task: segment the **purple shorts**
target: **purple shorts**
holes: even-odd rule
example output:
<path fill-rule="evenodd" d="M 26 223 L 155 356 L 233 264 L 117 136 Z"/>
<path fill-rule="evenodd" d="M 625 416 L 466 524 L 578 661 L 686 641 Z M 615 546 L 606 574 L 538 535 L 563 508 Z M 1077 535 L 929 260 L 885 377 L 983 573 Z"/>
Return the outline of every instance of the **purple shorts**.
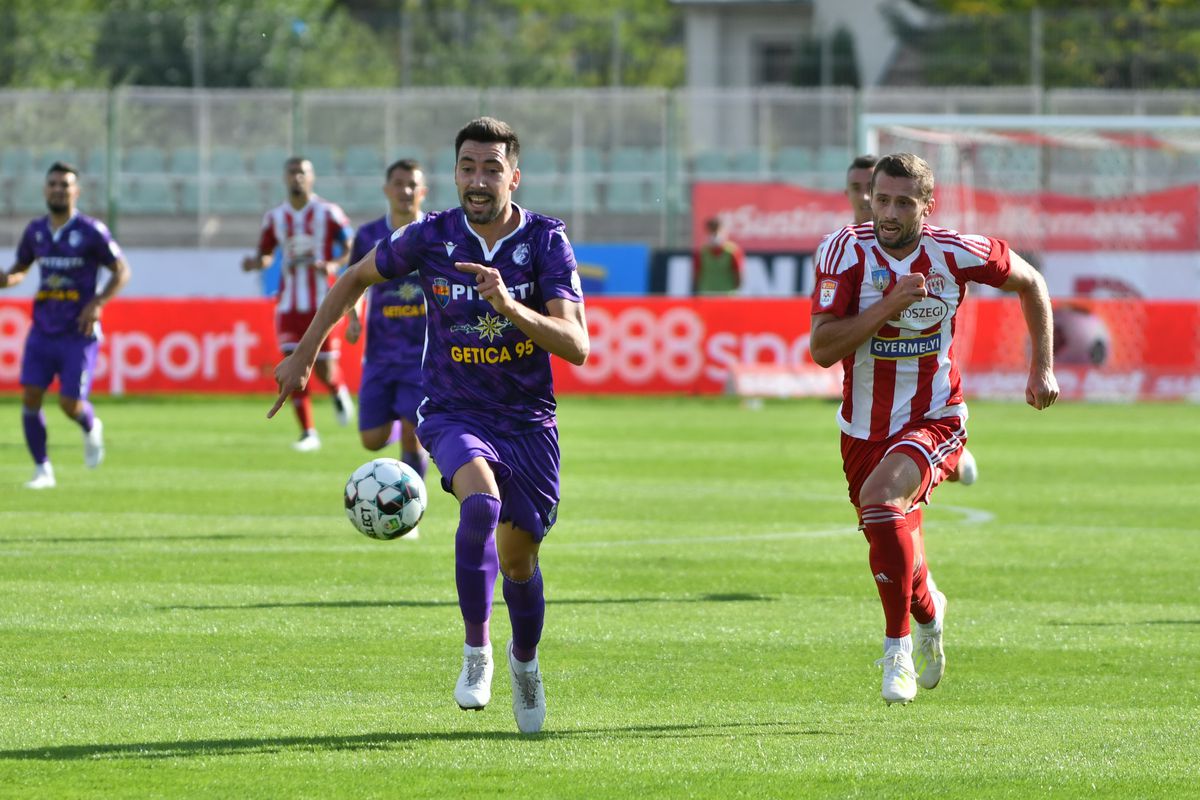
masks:
<path fill-rule="evenodd" d="M 38 386 L 44 390 L 50 386 L 56 375 L 60 380 L 60 396 L 74 399 L 86 399 L 89 394 L 96 366 L 100 340 L 93 337 L 77 336 L 50 336 L 31 331 L 25 344 L 20 374 L 20 384 L 24 386 Z"/>
<path fill-rule="evenodd" d="M 363 369 L 359 392 L 358 426 L 361 431 L 388 425 L 399 419 L 407 420 L 413 423 L 417 421 L 417 408 L 425 395 L 419 381 L 419 366 L 415 378 L 410 373 L 414 371 L 387 365 L 373 365 L 369 363 L 363 365 Z"/>
<path fill-rule="evenodd" d="M 559 501 L 559 475 L 560 453 L 556 427 L 539 428 L 529 433 L 502 435 L 487 430 L 477 421 L 453 414 L 435 413 L 422 419 L 416 435 L 428 450 L 442 475 L 441 483 L 444 491 L 452 493 L 451 479 L 458 469 L 476 457 L 482 457 L 491 465 L 500 488 L 501 498 L 500 522 L 510 522 L 518 528 L 531 533 L 535 542 L 542 541 L 556 521 Z"/>

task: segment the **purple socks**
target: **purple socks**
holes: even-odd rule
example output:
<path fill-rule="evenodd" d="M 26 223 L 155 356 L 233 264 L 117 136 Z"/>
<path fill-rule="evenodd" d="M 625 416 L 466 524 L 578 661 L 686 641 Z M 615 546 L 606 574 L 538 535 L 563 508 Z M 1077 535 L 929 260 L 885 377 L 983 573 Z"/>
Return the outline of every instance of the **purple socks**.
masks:
<path fill-rule="evenodd" d="M 415 470 L 420 477 L 424 478 L 426 474 L 429 461 L 428 457 L 422 453 L 418 452 L 402 452 L 401 457 L 401 461 Z M 493 523 L 493 530 L 495 526 Z"/>
<path fill-rule="evenodd" d="M 40 409 L 36 410 L 22 407 L 22 420 L 25 437 L 28 449 L 35 463 L 42 464 L 48 462 L 47 441 L 47 429 L 44 415 Z"/>
<path fill-rule="evenodd" d="M 490 618 L 495 581 L 499 572 L 499 566 L 494 532 L 498 523 L 501 503 L 498 497 L 478 492 L 465 498 L 460 507 L 460 521 L 455 540 L 456 564 L 456 580 L 460 608 L 466 628 L 466 644 L 476 648 L 488 642 L 488 622 Z"/>
<path fill-rule="evenodd" d="M 534 574 L 525 582 L 517 582 L 505 576 L 503 580 L 503 595 L 506 602 L 513 633 L 513 656 L 519 662 L 529 662 L 535 658 L 542 631 L 545 613 L 545 604 L 542 575 L 539 566 L 535 566 Z"/>

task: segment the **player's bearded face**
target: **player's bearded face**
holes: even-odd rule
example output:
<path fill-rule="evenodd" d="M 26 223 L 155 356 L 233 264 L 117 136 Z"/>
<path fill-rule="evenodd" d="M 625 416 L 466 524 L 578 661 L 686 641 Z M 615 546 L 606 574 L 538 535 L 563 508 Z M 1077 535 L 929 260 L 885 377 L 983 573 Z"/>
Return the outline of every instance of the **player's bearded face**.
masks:
<path fill-rule="evenodd" d="M 919 197 L 914 180 L 886 175 L 876 175 L 871 203 L 875 235 L 880 244 L 887 250 L 902 250 L 914 244 L 919 238 L 924 220 L 932 209 L 932 200 L 923 200 Z"/>
<path fill-rule="evenodd" d="M 498 219 L 507 211 L 517 174 L 506 157 L 504 144 L 475 142 L 468 140 L 461 146 L 456 173 L 456 182 L 461 206 L 469 222 L 480 225 L 490 224 Z"/>
<path fill-rule="evenodd" d="M 64 214 L 69 212 L 71 208 L 72 197 L 77 191 L 77 185 L 74 181 L 74 176 L 63 173 L 52 173 L 46 180 L 44 193 L 47 209 L 54 214 Z"/>

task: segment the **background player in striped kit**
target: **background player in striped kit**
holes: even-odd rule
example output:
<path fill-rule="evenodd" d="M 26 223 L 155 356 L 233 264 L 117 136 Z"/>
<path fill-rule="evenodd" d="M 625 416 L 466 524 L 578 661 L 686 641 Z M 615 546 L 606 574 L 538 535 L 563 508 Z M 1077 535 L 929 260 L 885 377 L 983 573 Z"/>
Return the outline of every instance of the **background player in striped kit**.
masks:
<path fill-rule="evenodd" d="M 0 273 L 0 289 L 20 283 L 35 262 L 39 265 L 40 281 L 33 307 L 33 323 L 24 347 L 20 375 L 22 390 L 22 421 L 27 446 L 35 463 L 35 474 L 24 486 L 34 489 L 53 488 L 57 482 L 47 451 L 47 429 L 42 407 L 45 392 L 57 375 L 60 382 L 59 405 L 63 412 L 82 427 L 85 464 L 89 469 L 98 466 L 104 458 L 103 427 L 88 399 L 99 350 L 101 308 L 129 281 L 130 269 L 105 224 L 77 212 L 76 205 L 79 194 L 78 171 L 71 165 L 56 161 L 48 170 L 43 190 L 49 215 L 32 221 L 26 228 L 17 249 L 15 265 L 6 273 Z M 102 290 L 96 291 L 101 267 L 112 273 Z"/>
<path fill-rule="evenodd" d="M 1053 372 L 1052 314 L 1046 285 L 1035 269 L 1000 240 L 933 227 L 925 221 L 935 208 L 933 175 L 926 162 L 912 154 L 893 154 L 880 159 L 873 173 L 871 195 L 873 225 L 848 226 L 825 240 L 817 253 L 810 350 L 815 362 L 827 367 L 841 360 L 847 377 L 838 418 L 849 497 L 859 512 L 870 548 L 869 559 L 885 615 L 882 695 L 888 703 L 912 701 L 919 687 L 936 688 L 946 664 L 942 641 L 946 597 L 926 580 L 928 567 L 916 561 L 917 547 L 905 511 L 928 500 L 932 489 L 952 471 L 966 442 L 966 410 L 957 363 L 951 351 L 954 317 L 971 281 L 983 283 L 1018 294 L 1032 345 L 1026 401 L 1038 410 L 1055 402 L 1059 391 Z M 917 620 L 917 642 L 910 636 L 909 613 Z"/>
<path fill-rule="evenodd" d="M 370 286 L 366 297 L 367 335 L 363 359 L 363 370 L 359 393 L 359 429 L 363 446 L 376 452 L 392 441 L 394 427 L 399 426 L 401 459 L 425 477 L 429 457 L 416 438 L 417 408 L 423 398 L 420 374 L 426 334 L 426 312 L 423 292 L 416 276 L 410 275 Z M 422 217 L 422 205 L 427 193 L 425 175 L 418 162 L 412 159 L 400 159 L 387 167 L 383 191 L 389 206 L 388 213 L 360 227 L 355 234 L 349 261 L 356 263 L 395 231 Z M 358 312 L 356 308 L 349 313 L 346 339 L 353 345 L 364 330 Z M 411 539 L 418 533 L 414 530 L 402 538 Z"/>
<path fill-rule="evenodd" d="M 288 201 L 265 213 L 257 254 L 244 258 L 242 266 L 245 271 L 258 271 L 268 267 L 278 246 L 283 252 L 280 287 L 276 300 L 276 331 L 281 351 L 286 354 L 294 350 L 337 274 L 347 262 L 353 232 L 347 217 L 340 207 L 316 195 L 313 190 L 315 177 L 312 163 L 305 157 L 291 157 L 284 164 L 284 181 L 288 194 Z M 344 383 L 338 365 L 340 341 L 332 335 L 322 345 L 315 371 L 318 378 L 332 393 L 338 423 L 345 426 L 353 419 L 353 403 L 349 390 Z M 291 399 L 301 428 L 301 437 L 292 447 L 300 451 L 313 451 L 321 448 L 306 387 L 296 391 Z"/>

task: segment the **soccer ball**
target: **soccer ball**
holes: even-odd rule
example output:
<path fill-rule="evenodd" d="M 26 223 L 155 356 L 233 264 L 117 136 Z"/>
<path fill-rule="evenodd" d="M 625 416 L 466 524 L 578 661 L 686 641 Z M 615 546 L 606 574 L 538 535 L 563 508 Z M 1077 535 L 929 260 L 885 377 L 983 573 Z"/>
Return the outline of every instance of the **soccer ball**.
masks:
<path fill-rule="evenodd" d="M 411 466 L 392 458 L 380 458 L 365 463 L 354 471 L 345 486 L 344 503 L 347 516 L 357 530 L 370 538 L 382 540 L 391 540 L 402 537 L 416 528 L 424 513 L 428 503 L 427 491 L 422 479 Z"/>

